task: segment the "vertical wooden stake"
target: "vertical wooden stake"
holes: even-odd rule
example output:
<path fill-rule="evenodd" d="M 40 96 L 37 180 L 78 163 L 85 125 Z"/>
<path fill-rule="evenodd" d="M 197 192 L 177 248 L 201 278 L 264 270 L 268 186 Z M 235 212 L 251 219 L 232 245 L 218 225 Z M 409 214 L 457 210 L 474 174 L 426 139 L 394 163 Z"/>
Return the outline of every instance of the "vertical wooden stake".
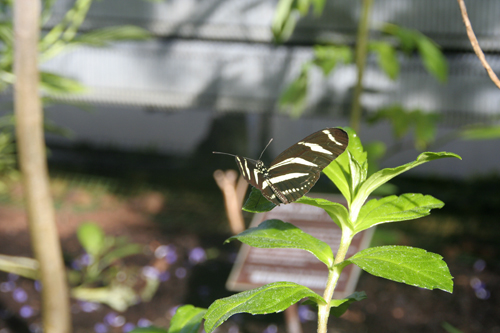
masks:
<path fill-rule="evenodd" d="M 41 6 L 40 0 L 14 0 L 14 31 L 15 35 L 14 70 L 16 78 L 14 98 L 15 102 L 16 130 L 18 152 L 25 192 L 25 199 L 28 215 L 32 246 L 36 258 L 39 264 L 40 279 L 42 284 L 42 312 L 44 333 L 69 333 L 71 329 L 70 310 L 67 284 L 60 243 L 56 227 L 53 205 L 49 188 L 43 127 L 42 105 L 39 95 L 38 49 Z"/>
<path fill-rule="evenodd" d="M 236 183 L 237 172 L 233 170 L 229 170 L 225 172 L 221 170 L 216 170 L 214 173 L 214 179 L 223 193 L 225 201 L 226 212 L 231 228 L 233 234 L 238 234 L 245 229 L 243 218 L 241 211 L 245 194 L 248 187 L 248 183 L 241 175 Z M 287 329 L 287 333 L 302 333 L 302 329 L 298 314 L 298 306 L 295 304 L 284 310 Z"/>

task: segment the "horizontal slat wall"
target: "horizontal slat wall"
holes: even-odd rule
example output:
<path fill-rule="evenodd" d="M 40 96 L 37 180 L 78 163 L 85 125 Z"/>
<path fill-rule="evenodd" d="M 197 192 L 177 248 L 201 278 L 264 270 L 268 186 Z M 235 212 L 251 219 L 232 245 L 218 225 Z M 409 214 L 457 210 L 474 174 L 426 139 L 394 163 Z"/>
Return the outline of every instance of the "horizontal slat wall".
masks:
<path fill-rule="evenodd" d="M 163 42 L 123 43 L 111 48 L 79 48 L 44 64 L 42 69 L 69 76 L 80 81 L 89 87 L 88 93 L 57 97 L 64 100 L 81 101 L 96 103 L 132 105 L 160 109 L 181 110 L 185 108 L 209 108 L 219 112 L 255 112 L 260 113 L 277 109 L 277 100 L 282 90 L 298 75 L 302 63 L 312 57 L 310 48 L 244 44 L 240 43 L 175 40 Z M 445 124 L 453 126 L 471 122 L 486 120 L 499 111 L 500 95 L 473 54 L 455 54 L 448 57 L 450 76 L 447 84 L 440 83 L 424 70 L 420 58 L 402 56 L 400 60 L 402 65 L 400 78 L 394 82 L 378 69 L 375 58 L 370 58 L 365 78 L 367 93 L 363 95 L 363 105 L 369 113 L 390 104 L 399 103 L 408 108 L 414 108 L 441 113 Z M 348 111 L 356 72 L 354 65 L 338 67 L 332 75 L 325 79 L 319 70 L 311 71 L 307 115 L 321 114 L 340 115 Z M 500 56 L 488 56 L 495 71 L 500 72 Z"/>
<path fill-rule="evenodd" d="M 270 27 L 277 0 L 173 0 L 158 2 L 152 2 L 136 0 L 107 0 L 94 2 L 83 27 L 87 29 L 122 24 L 134 24 L 147 28 L 158 36 L 188 38 L 235 40 L 241 41 L 272 42 Z M 374 2 L 371 21 L 372 26 L 375 30 L 384 23 L 389 22 L 421 31 L 433 38 L 444 48 L 470 48 L 456 1 L 430 0 L 378 0 Z M 326 7 L 323 16 L 317 18 L 311 15 L 300 21 L 292 41 L 309 44 L 315 39 L 328 36 L 338 41 L 346 40 L 352 42 L 357 26 L 361 2 L 349 0 L 326 1 Z M 469 15 L 476 33 L 484 49 L 490 51 L 500 50 L 500 25 L 498 19 L 500 12 L 500 2 L 496 0 L 483 0 L 479 1 L 467 1 Z M 55 14 L 47 26 L 56 24 L 73 2 L 72 0 L 60 0 L 55 9 Z"/>

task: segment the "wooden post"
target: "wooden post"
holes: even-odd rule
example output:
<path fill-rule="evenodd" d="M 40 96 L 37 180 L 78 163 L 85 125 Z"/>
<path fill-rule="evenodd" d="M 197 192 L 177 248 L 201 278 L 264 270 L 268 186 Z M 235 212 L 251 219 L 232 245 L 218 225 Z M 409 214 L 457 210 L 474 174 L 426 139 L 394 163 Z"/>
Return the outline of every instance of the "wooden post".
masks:
<path fill-rule="evenodd" d="M 14 72 L 16 78 L 14 98 L 15 102 L 16 130 L 18 152 L 25 192 L 25 201 L 28 215 L 32 246 L 35 256 L 39 264 L 40 279 L 42 284 L 42 314 L 44 333 L 69 333 L 71 329 L 70 311 L 68 290 L 59 238 L 56 226 L 52 199 L 50 195 L 44 137 L 42 107 L 39 95 L 38 48 L 40 32 L 40 19 L 41 7 L 40 0 L 14 0 L 14 31 L 15 35 Z"/>
<path fill-rule="evenodd" d="M 236 235 L 245 230 L 243 218 L 241 211 L 245 194 L 248 186 L 247 182 L 241 175 L 236 183 L 236 180 L 238 176 L 236 171 L 232 170 L 225 171 L 217 170 L 214 173 L 214 177 L 224 196 L 227 216 L 231 227 L 232 233 Z M 288 333 L 302 333 L 302 329 L 298 314 L 298 308 L 295 303 L 284 311 L 286 324 Z"/>

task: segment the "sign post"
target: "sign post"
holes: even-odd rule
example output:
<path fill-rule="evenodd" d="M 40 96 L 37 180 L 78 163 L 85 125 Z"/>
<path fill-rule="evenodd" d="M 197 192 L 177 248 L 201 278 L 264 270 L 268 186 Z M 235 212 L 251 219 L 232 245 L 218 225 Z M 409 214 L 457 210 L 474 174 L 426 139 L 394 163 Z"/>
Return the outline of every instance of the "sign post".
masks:
<path fill-rule="evenodd" d="M 327 282 L 328 272 L 327 267 L 310 253 L 299 249 L 266 249 L 251 247 L 243 243 L 227 283 L 227 289 L 235 291 L 241 291 L 259 287 L 266 284 L 279 281 L 291 281 L 305 286 L 322 295 Z M 323 209 L 305 204 L 291 203 L 292 204 L 278 206 L 271 211 L 264 213 L 256 214 L 249 227 L 255 227 L 265 220 L 276 219 L 291 223 L 305 232 L 325 242 L 332 247 L 334 255 L 337 251 L 340 243 L 341 233 L 340 229 Z M 335 298 L 342 298 L 354 292 L 361 270 L 356 265 L 349 265 L 343 271 L 335 290 Z M 372 228 L 359 233 L 353 238 L 347 257 L 369 246 L 374 230 Z M 333 201 L 340 202 L 344 200 L 342 196 L 321 195 Z"/>

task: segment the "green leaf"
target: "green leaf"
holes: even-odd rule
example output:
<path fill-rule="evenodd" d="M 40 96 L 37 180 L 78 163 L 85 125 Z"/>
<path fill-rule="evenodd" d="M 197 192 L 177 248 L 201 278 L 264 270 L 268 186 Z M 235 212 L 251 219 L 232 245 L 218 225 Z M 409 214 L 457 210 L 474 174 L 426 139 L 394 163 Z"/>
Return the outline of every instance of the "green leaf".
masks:
<path fill-rule="evenodd" d="M 276 41 L 280 41 L 288 39 L 291 35 L 294 29 L 296 24 L 297 18 L 292 12 L 294 0 L 280 0 L 276 8 L 275 14 L 273 18 L 271 29 Z"/>
<path fill-rule="evenodd" d="M 467 128 L 459 132 L 459 137 L 465 140 L 487 140 L 496 139 L 500 138 L 500 126 L 476 126 L 471 128 Z"/>
<path fill-rule="evenodd" d="M 253 187 L 249 196 L 242 209 L 245 211 L 253 213 L 260 213 L 269 211 L 273 209 L 276 205 L 268 200 L 262 195 L 261 191 L 254 187 Z"/>
<path fill-rule="evenodd" d="M 193 305 L 185 305 L 178 308 L 170 323 L 170 327 L 167 333 L 197 333 L 207 309 L 194 307 Z"/>
<path fill-rule="evenodd" d="M 360 165 L 366 164 L 367 155 L 364 151 L 360 140 L 356 133 L 351 128 L 346 127 L 342 128 L 349 134 L 349 142 L 347 150 L 351 154 L 344 153 L 339 156 L 322 171 L 337 187 L 350 205 L 353 197 L 352 189 L 353 181 L 350 169 L 350 158 L 356 159 Z"/>
<path fill-rule="evenodd" d="M 452 277 L 446 264 L 440 255 L 428 252 L 422 249 L 405 246 L 383 246 L 364 249 L 345 261 L 355 264 L 370 274 L 406 284 L 428 289 L 440 289 L 451 293 L 453 289 Z"/>
<path fill-rule="evenodd" d="M 259 248 L 290 248 L 301 249 L 309 252 L 328 267 L 332 267 L 333 263 L 333 253 L 329 245 L 322 241 L 304 232 L 290 223 L 275 219 L 263 221 L 258 227 L 250 228 L 235 236 L 232 236 L 224 242 L 226 243 L 232 240 L 237 239 L 248 245 Z"/>
<path fill-rule="evenodd" d="M 361 208 L 355 227 L 355 232 L 359 232 L 381 223 L 395 222 L 414 219 L 429 215 L 431 209 L 441 208 L 445 205 L 443 202 L 429 195 L 408 193 L 400 196 L 392 195 L 379 200 L 373 199 L 368 202 Z"/>
<path fill-rule="evenodd" d="M 442 326 L 446 331 L 446 332 L 451 333 L 462 333 L 464 332 L 456 328 L 447 322 L 444 322 L 443 321 Z"/>
<path fill-rule="evenodd" d="M 421 34 L 417 40 L 417 47 L 422 58 L 423 63 L 428 72 L 441 82 L 444 83 L 447 81 L 448 75 L 448 68 L 447 61 L 437 44 L 427 37 Z"/>
<path fill-rule="evenodd" d="M 400 71 L 400 67 L 395 48 L 389 43 L 381 41 L 374 42 L 370 42 L 369 49 L 373 52 L 377 54 L 379 67 L 394 81 L 398 76 Z"/>
<path fill-rule="evenodd" d="M 358 215 L 362 205 L 368 197 L 374 190 L 398 175 L 424 163 L 443 158 L 453 157 L 461 159 L 460 155 L 448 152 L 441 152 L 437 153 L 433 152 L 425 152 L 420 154 L 416 160 L 395 168 L 387 168 L 379 171 L 370 176 L 361 186 L 351 206 L 351 210 L 350 215 L 353 222 L 357 220 Z"/>
<path fill-rule="evenodd" d="M 373 141 L 365 144 L 365 149 L 367 153 L 367 162 L 368 166 L 367 175 L 371 175 L 380 169 L 379 164 L 379 160 L 385 155 L 387 148 L 385 143 L 381 141 Z"/>
<path fill-rule="evenodd" d="M 259 288 L 250 290 L 225 298 L 215 301 L 209 308 L 205 316 L 204 328 L 207 333 L 211 333 L 215 328 L 219 326 L 231 316 L 238 313 L 263 314 L 278 312 L 285 310 L 291 305 L 306 297 L 314 299 L 322 304 L 326 303 L 323 298 L 308 288 L 291 282 L 274 282 L 266 285 Z"/>
<path fill-rule="evenodd" d="M 43 90 L 50 94 L 78 93 L 84 92 L 87 89 L 77 81 L 72 79 L 67 78 L 59 75 L 47 72 L 41 72 L 40 74 L 41 78 L 40 85 Z"/>
<path fill-rule="evenodd" d="M 0 255 L 0 270 L 11 273 L 31 279 L 35 280 L 39 278 L 39 265 L 37 260 L 31 258 L 25 257 L 12 256 L 4 255 Z"/>
<path fill-rule="evenodd" d="M 325 76 L 329 75 L 339 61 L 346 64 L 352 62 L 353 57 L 351 48 L 347 46 L 325 45 L 314 45 L 314 53 L 315 57 L 313 61 L 314 64 L 322 69 L 323 73 Z"/>
<path fill-rule="evenodd" d="M 369 122 L 373 124 L 378 122 L 382 120 L 387 120 L 391 123 L 393 131 L 394 136 L 399 139 L 406 135 L 408 133 L 412 120 L 410 116 L 410 112 L 406 111 L 401 105 L 397 104 L 380 109 L 376 112 L 369 118 Z"/>
<path fill-rule="evenodd" d="M 156 326 L 151 326 L 149 327 L 137 327 L 133 329 L 130 333 L 167 333 L 167 331 L 161 328 L 155 327 Z"/>
<path fill-rule="evenodd" d="M 436 133 L 437 123 L 439 119 L 439 115 L 433 112 L 424 112 L 420 110 L 414 110 L 411 114 L 412 119 L 415 124 L 415 145 L 416 149 L 422 150 L 426 148 L 430 144 L 434 141 Z"/>
<path fill-rule="evenodd" d="M 105 247 L 105 236 L 104 232 L 101 227 L 94 223 L 87 222 L 80 225 L 77 231 L 77 235 L 78 239 L 83 247 L 87 253 L 97 258 L 102 252 Z"/>
<path fill-rule="evenodd" d="M 296 118 L 300 116 L 305 109 L 307 100 L 308 82 L 308 70 L 309 64 L 304 64 L 301 73 L 298 78 L 293 81 L 281 95 L 278 103 L 280 107 L 284 110 L 290 109 L 290 115 Z"/>
<path fill-rule="evenodd" d="M 416 31 L 400 27 L 394 24 L 388 24 L 383 25 L 385 26 L 381 29 L 386 33 L 395 36 L 399 40 L 402 49 L 405 53 L 410 54 L 415 50 L 419 33 Z"/>
<path fill-rule="evenodd" d="M 329 201 L 325 199 L 319 198 L 312 198 L 304 196 L 299 199 L 295 202 L 306 204 L 317 207 L 321 208 L 326 211 L 335 223 L 342 229 L 345 227 L 352 229 L 353 228 L 348 216 L 348 212 L 345 206 L 339 203 Z"/>
<path fill-rule="evenodd" d="M 113 250 L 104 255 L 101 260 L 101 266 L 108 266 L 116 260 L 127 257 L 133 255 L 142 253 L 143 249 L 142 245 L 132 243 L 128 243 Z"/>
<path fill-rule="evenodd" d="M 95 288 L 79 287 L 71 289 L 71 293 L 72 297 L 82 300 L 106 304 L 115 310 L 121 312 L 126 310 L 130 306 L 137 304 L 138 297 L 133 288 L 125 285 L 116 284 L 111 286 Z"/>
<path fill-rule="evenodd" d="M 326 0 L 311 0 L 312 3 L 314 7 L 314 14 L 318 16 L 322 14 Z"/>
<path fill-rule="evenodd" d="M 72 40 L 72 44 L 81 44 L 100 47 L 107 46 L 112 42 L 127 40 L 145 40 L 151 38 L 151 33 L 145 29 L 134 26 L 130 26 L 120 26 L 108 27 L 94 30 L 77 36 Z"/>
<path fill-rule="evenodd" d="M 330 304 L 331 308 L 330 313 L 337 317 L 339 317 L 345 313 L 350 305 L 351 304 L 357 301 L 361 301 L 367 298 L 366 292 L 362 291 L 360 292 L 356 292 L 350 295 L 343 299 L 331 299 Z"/>

